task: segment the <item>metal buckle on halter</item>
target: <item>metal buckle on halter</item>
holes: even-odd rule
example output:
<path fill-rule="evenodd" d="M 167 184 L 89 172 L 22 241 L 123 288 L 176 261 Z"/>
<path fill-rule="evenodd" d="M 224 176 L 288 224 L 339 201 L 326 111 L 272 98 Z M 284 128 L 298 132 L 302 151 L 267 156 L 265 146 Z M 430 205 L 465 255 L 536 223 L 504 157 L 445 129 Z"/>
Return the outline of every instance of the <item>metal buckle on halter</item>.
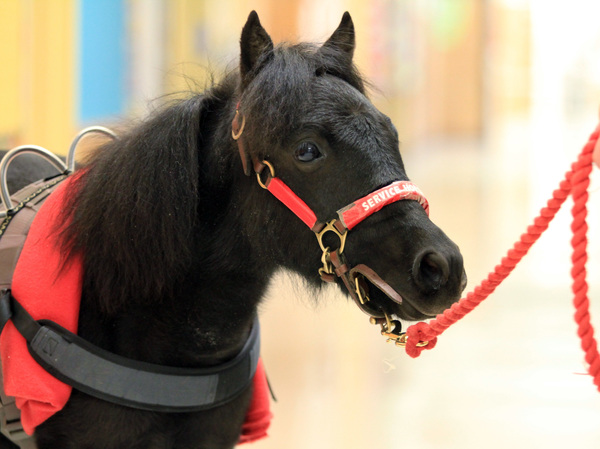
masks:
<path fill-rule="evenodd" d="M 323 251 L 321 259 L 323 266 L 319 270 L 319 275 L 325 280 L 334 275 L 334 267 L 331 261 L 330 256 L 331 252 L 330 247 L 324 245 L 324 235 L 328 232 L 332 232 L 339 238 L 340 242 L 339 248 L 337 250 L 338 254 L 341 255 L 345 249 L 345 245 L 348 232 L 347 231 L 341 232 L 339 230 L 335 225 L 337 220 L 333 219 L 326 224 L 322 229 L 315 233 L 316 236 L 321 249 Z"/>
<path fill-rule="evenodd" d="M 384 311 L 385 320 L 381 323 L 381 319 L 371 318 L 370 321 L 373 324 L 381 324 L 381 335 L 387 338 L 387 342 L 392 342 L 399 346 L 405 346 L 407 338 L 406 333 L 402 333 L 402 326 L 400 321 L 391 319 L 389 315 Z"/>
<path fill-rule="evenodd" d="M 333 265 L 330 259 L 330 254 L 329 247 L 326 247 L 323 252 L 321 257 L 321 261 L 323 265 L 318 271 L 320 278 L 328 282 L 333 282 L 335 278 L 334 274 Z"/>
<path fill-rule="evenodd" d="M 384 312 L 385 320 L 374 318 L 370 319 L 371 324 L 380 324 L 381 328 L 381 335 L 387 338 L 387 342 L 393 343 L 397 346 L 405 347 L 407 343 L 408 337 L 406 333 L 402 331 L 401 321 L 391 319 L 387 313 Z M 427 346 L 429 342 L 426 341 L 417 343 L 417 347 L 422 347 Z"/>
<path fill-rule="evenodd" d="M 325 247 L 323 240 L 324 236 L 327 232 L 332 232 L 337 235 L 340 240 L 340 245 L 338 249 L 338 253 L 342 254 L 344 250 L 347 236 L 347 229 L 342 234 L 335 225 L 337 219 L 333 219 L 326 224 L 320 231 L 315 233 L 318 240 L 320 246 L 323 252 L 329 251 L 329 247 Z"/>

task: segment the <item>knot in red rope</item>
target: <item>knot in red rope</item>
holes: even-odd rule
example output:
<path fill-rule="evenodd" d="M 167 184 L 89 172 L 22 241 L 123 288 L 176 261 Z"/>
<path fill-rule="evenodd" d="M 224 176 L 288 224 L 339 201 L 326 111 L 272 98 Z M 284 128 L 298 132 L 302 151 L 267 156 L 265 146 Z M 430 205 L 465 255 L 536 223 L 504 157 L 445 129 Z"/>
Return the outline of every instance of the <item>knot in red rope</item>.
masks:
<path fill-rule="evenodd" d="M 434 348 L 437 342 L 437 337 L 429 325 L 423 321 L 411 326 L 407 329 L 407 340 L 405 349 L 407 354 L 413 358 L 415 358 L 419 356 L 423 350 L 427 349 L 429 350 Z"/>

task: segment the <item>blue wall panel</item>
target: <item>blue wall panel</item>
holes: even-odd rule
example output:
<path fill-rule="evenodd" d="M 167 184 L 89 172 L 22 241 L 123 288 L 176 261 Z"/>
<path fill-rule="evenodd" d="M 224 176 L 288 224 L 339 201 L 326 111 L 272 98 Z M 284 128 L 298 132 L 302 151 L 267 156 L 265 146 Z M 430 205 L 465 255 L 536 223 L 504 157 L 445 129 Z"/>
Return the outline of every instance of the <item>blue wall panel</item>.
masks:
<path fill-rule="evenodd" d="M 78 109 L 80 122 L 88 122 L 124 113 L 126 102 L 125 94 L 126 76 L 126 7 L 125 0 L 80 0 L 80 61 L 79 105 Z"/>

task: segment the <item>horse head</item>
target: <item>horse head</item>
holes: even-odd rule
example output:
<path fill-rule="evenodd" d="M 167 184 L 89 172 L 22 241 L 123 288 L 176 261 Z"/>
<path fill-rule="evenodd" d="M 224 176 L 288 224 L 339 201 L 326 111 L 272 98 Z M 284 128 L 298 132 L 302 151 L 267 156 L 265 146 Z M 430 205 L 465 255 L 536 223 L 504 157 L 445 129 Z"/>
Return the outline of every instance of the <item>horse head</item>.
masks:
<path fill-rule="evenodd" d="M 284 239 L 271 243 L 260 241 L 256 250 L 270 246 L 268 254 L 281 265 L 297 272 L 316 285 L 323 280 L 336 282 L 353 297 L 362 310 L 378 320 L 395 315 L 406 320 L 426 319 L 436 315 L 458 300 L 467 281 L 459 248 L 428 217 L 425 199 L 417 188 L 409 182 L 399 150 L 398 134 L 390 119 L 376 108 L 366 96 L 364 83 L 353 63 L 355 44 L 354 26 L 349 14 L 345 13 L 339 26 L 323 45 L 275 46 L 253 11 L 242 31 L 238 101 L 233 122 L 233 138 L 237 140 L 243 171 L 248 175 L 255 168 L 260 186 L 277 179 L 276 197 L 265 203 L 264 192 L 255 185 L 244 195 L 257 204 L 251 218 L 253 225 L 264 229 L 265 241 L 272 235 L 285 235 Z M 342 212 L 351 208 L 364 217 L 351 228 L 343 221 Z M 372 208 L 378 213 L 366 212 Z"/>

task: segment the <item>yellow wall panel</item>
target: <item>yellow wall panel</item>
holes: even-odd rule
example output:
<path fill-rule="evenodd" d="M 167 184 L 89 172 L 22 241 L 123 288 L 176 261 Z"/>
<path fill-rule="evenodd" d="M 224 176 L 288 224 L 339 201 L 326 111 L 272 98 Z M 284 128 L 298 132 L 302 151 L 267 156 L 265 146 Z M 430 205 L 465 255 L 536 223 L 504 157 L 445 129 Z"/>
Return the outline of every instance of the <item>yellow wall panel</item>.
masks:
<path fill-rule="evenodd" d="M 251 10 L 256 10 L 263 25 L 275 43 L 282 41 L 295 41 L 297 37 L 297 18 L 301 0 L 288 0 L 284 2 L 271 0 L 220 0 L 219 2 L 194 0 L 171 0 L 166 3 L 167 11 L 167 36 L 166 67 L 169 72 L 165 89 L 168 92 L 179 92 L 193 88 L 202 89 L 208 85 L 212 75 L 221 78 L 221 69 L 226 66 L 232 69 L 237 64 L 239 56 L 239 41 L 242 28 Z"/>
<path fill-rule="evenodd" d="M 19 94 L 20 90 L 19 76 L 20 62 L 19 40 L 21 19 L 21 4 L 19 0 L 5 0 L 0 2 L 0 62 L 1 66 L 0 75 L 0 139 L 4 136 L 13 136 L 17 134 L 19 128 L 20 106 Z"/>
<path fill-rule="evenodd" d="M 168 92 L 177 92 L 186 91 L 193 87 L 194 82 L 202 85 L 207 74 L 199 64 L 204 62 L 198 52 L 195 44 L 198 39 L 198 32 L 205 20 L 204 2 L 193 0 L 173 0 L 168 2 L 167 44 L 169 51 L 167 51 L 166 66 L 170 71 L 170 75 L 167 79 L 167 85 L 165 89 Z"/>
<path fill-rule="evenodd" d="M 75 76 L 76 10 L 76 0 L 38 1 L 30 2 L 31 14 L 31 53 L 30 57 L 31 77 L 30 95 L 31 101 L 31 110 L 26 121 L 26 136 L 28 140 L 58 153 L 66 153 L 69 144 L 74 133 L 75 87 Z"/>

